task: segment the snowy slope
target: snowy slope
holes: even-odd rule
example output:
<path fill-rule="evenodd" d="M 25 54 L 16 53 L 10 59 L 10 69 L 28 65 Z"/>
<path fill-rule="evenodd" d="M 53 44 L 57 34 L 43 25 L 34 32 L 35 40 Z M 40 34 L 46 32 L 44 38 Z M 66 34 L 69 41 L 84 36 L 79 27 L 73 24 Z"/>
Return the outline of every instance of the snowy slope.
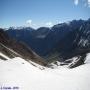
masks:
<path fill-rule="evenodd" d="M 58 67 L 54 69 L 46 68 L 42 70 L 34 66 L 23 59 L 18 57 L 15 58 L 11 60 L 10 59 L 6 61 L 0 60 L 0 87 L 5 88 L 5 87 L 9 87 L 14 88 L 12 87 L 16 87 L 18 88 L 13 90 L 90 90 L 90 64 L 85 64 L 73 69 L 69 69 L 64 67 Z M 89 55 L 86 56 L 90 57 L 90 53 Z M 1 90 L 5 90 L 7 89 L 3 89 Z M 9 89 L 12 90 L 14 89 Z"/>
<path fill-rule="evenodd" d="M 11 59 L 5 55 L 4 54 L 0 52 L 0 56 L 4 57 L 6 59 Z"/>
<path fill-rule="evenodd" d="M 86 59 L 85 63 L 90 63 L 90 53 L 88 53 L 86 57 Z"/>

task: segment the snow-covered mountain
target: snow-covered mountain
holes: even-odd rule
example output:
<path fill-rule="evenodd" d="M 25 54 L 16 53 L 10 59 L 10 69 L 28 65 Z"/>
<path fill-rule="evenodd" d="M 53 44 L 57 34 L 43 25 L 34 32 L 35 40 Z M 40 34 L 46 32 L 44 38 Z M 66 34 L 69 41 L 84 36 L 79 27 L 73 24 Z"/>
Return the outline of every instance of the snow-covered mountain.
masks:
<path fill-rule="evenodd" d="M 6 31 L 11 38 L 15 38 L 17 41 L 21 41 L 25 43 L 34 51 L 39 55 L 43 57 L 48 60 L 51 56 L 55 56 L 54 55 L 58 56 L 59 60 L 65 61 L 64 60 L 77 56 L 75 55 L 80 55 L 84 53 L 88 53 L 90 50 L 90 19 L 86 20 L 81 20 L 81 19 L 79 20 L 73 20 L 68 23 L 63 23 L 52 26 L 54 27 L 49 28 L 45 27 L 41 27 L 36 30 L 35 30 L 31 28 L 25 29 L 25 28 L 20 29 L 16 28 L 18 29 L 12 29 L 14 28 L 9 29 Z M 57 55 L 56 54 L 57 52 Z M 64 59 L 61 59 L 62 58 Z"/>
<path fill-rule="evenodd" d="M 49 60 L 52 61 L 48 63 L 43 60 L 45 59 L 42 58 L 30 49 L 28 46 L 21 42 L 12 39 L 12 38 L 10 39 L 6 33 L 6 32 L 1 29 L 0 30 L 0 89 L 3 90 L 9 89 L 10 90 L 89 90 L 90 88 L 90 67 L 90 53 L 87 53 L 87 52 L 81 55 L 77 55 L 62 62 L 57 61 L 59 60 L 55 60 L 54 61 L 50 60 L 50 57 Z M 54 53 L 53 59 L 56 56 L 59 56 L 57 52 L 56 55 Z M 80 41 L 79 44 L 77 45 L 80 45 Z M 43 32 L 42 33 L 43 35 Z M 47 35 L 47 32 L 46 33 Z"/>

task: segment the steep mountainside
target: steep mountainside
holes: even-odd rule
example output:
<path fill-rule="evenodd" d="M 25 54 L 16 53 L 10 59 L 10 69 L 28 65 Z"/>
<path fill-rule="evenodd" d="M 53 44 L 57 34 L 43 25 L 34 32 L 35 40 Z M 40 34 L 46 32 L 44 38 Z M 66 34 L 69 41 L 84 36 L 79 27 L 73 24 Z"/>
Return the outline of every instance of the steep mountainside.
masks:
<path fill-rule="evenodd" d="M 34 52 L 31 50 L 31 48 L 24 44 L 25 43 L 19 42 L 14 39 L 9 38 L 5 31 L 2 29 L 0 29 L 0 52 L 1 52 L 10 58 L 19 57 L 26 59 L 27 61 L 32 60 L 32 61 L 45 66 L 46 64 L 45 60 L 39 56 Z M 0 57 L 4 59 L 2 56 Z"/>
<path fill-rule="evenodd" d="M 88 52 L 90 52 L 90 19 L 86 21 L 79 21 L 76 23 L 82 22 L 82 23 L 79 27 L 75 28 L 75 30 L 70 31 L 64 38 L 59 41 L 51 52 L 52 54 L 56 52 L 58 52 L 62 59 L 63 57 L 65 59 L 70 58 L 76 55 L 80 55 L 84 54 Z M 75 23 L 74 21 L 73 23 Z"/>

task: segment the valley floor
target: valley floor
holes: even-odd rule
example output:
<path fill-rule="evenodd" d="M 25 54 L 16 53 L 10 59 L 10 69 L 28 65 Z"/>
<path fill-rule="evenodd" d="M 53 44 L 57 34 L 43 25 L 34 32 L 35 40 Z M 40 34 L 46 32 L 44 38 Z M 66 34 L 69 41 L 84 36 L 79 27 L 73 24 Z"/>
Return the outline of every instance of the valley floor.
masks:
<path fill-rule="evenodd" d="M 58 67 L 54 69 L 46 68 L 42 70 L 34 66 L 23 59 L 19 58 L 19 57 L 16 58 L 4 61 L 2 60 L 0 60 L 0 90 L 90 90 L 90 63 L 86 63 L 86 64 L 80 66 L 73 69 L 69 69 L 64 67 Z M 10 89 L 4 89 L 6 88 L 12 88 Z"/>

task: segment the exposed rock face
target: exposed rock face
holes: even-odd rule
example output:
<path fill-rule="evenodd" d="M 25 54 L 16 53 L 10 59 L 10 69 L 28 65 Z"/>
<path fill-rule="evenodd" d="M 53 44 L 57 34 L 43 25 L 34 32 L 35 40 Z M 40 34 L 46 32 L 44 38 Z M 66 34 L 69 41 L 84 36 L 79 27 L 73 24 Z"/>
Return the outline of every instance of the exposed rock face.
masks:
<path fill-rule="evenodd" d="M 69 66 L 69 68 L 74 68 L 83 64 L 84 64 L 86 56 L 86 54 L 85 54 L 81 56 L 77 59 L 78 60 L 72 61 L 72 62 Z"/>

